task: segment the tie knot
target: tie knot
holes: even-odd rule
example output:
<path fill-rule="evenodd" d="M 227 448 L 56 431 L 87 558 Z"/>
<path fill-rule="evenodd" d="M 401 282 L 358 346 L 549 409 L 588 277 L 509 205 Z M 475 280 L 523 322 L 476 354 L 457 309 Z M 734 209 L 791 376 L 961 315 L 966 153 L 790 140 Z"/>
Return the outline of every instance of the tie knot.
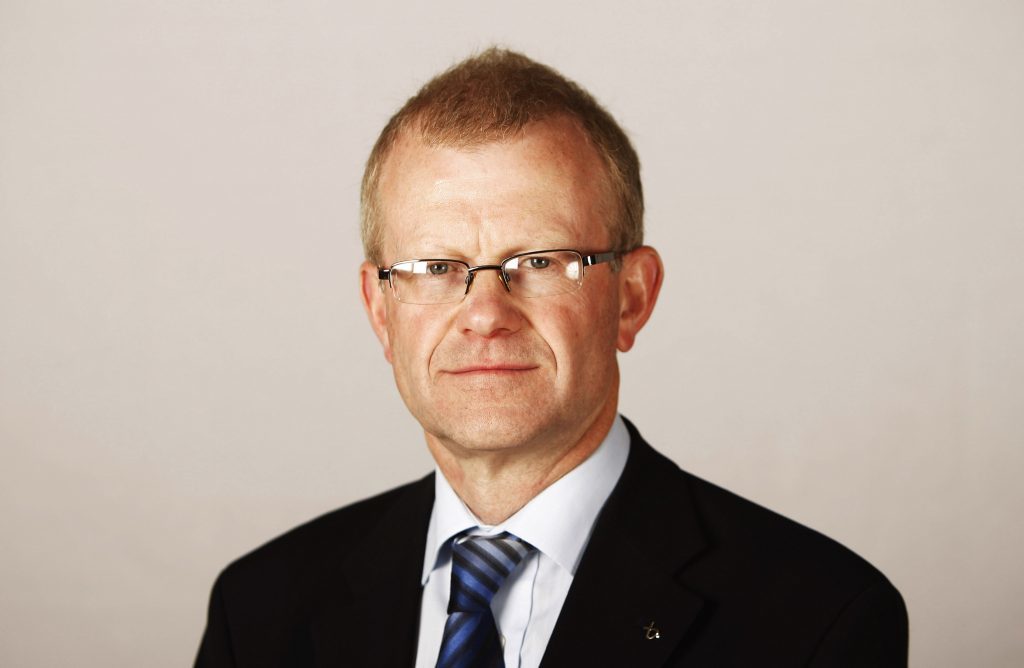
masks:
<path fill-rule="evenodd" d="M 492 536 L 470 536 L 453 543 L 452 585 L 448 611 L 476 612 L 488 608 L 492 599 L 508 577 L 534 548 L 523 540 L 507 532 Z"/>

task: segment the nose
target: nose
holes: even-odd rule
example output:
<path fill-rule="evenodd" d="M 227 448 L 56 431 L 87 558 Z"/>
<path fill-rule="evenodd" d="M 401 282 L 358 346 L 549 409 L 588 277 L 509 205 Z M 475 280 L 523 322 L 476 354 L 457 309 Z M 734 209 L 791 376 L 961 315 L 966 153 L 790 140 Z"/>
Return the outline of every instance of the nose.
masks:
<path fill-rule="evenodd" d="M 498 271 L 483 271 L 475 273 L 469 290 L 460 305 L 457 323 L 460 330 L 464 333 L 473 334 L 487 338 L 514 333 L 520 329 L 523 318 L 514 298 L 508 291 L 500 276 Z"/>

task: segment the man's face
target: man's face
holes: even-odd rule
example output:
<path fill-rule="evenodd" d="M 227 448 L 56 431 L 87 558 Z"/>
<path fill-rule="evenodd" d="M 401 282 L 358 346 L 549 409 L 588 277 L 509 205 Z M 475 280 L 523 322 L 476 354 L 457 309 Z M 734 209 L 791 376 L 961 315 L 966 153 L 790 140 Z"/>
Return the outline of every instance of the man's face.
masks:
<path fill-rule="evenodd" d="M 616 409 L 618 382 L 616 350 L 619 333 L 620 276 L 606 264 L 588 268 L 579 292 L 527 299 L 504 289 L 496 271 L 480 271 L 462 302 L 452 304 L 418 305 L 397 302 L 388 287 L 380 291 L 373 266 L 363 266 L 363 295 L 403 400 L 428 434 L 456 453 L 513 448 L 541 448 L 573 443 L 600 416 Z M 384 226 L 383 251 L 385 264 L 416 258 L 450 258 L 476 264 L 494 264 L 517 252 L 568 247 L 585 253 L 608 250 L 607 220 L 611 210 L 604 165 L 579 130 L 566 120 L 533 125 L 521 138 L 509 143 L 493 143 L 465 150 L 424 144 L 416 137 L 400 139 L 384 166 L 379 193 Z"/>

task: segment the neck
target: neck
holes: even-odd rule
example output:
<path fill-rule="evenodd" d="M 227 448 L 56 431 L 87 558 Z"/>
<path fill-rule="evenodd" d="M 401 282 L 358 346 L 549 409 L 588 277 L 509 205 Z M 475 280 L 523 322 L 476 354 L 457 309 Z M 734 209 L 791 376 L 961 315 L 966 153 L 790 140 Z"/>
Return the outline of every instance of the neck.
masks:
<path fill-rule="evenodd" d="M 611 401 L 601 409 L 595 419 L 577 433 L 546 443 L 540 447 L 469 452 L 444 443 L 427 433 L 428 446 L 440 469 L 456 493 L 478 519 L 488 525 L 496 525 L 509 518 L 541 492 L 584 461 L 598 448 L 609 431 L 616 416 L 617 402 Z"/>

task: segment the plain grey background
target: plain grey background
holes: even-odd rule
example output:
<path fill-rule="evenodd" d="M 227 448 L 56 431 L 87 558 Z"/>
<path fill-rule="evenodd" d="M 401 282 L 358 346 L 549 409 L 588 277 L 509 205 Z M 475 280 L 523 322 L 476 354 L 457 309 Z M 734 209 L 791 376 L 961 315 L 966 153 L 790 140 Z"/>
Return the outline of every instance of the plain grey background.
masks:
<path fill-rule="evenodd" d="M 643 161 L 650 242 L 662 251 L 668 272 L 659 307 L 633 352 L 623 355 L 622 408 L 651 442 L 686 468 L 833 536 L 875 563 L 900 587 L 910 606 L 913 666 L 1017 666 L 1024 662 L 1024 541 L 1021 524 L 1024 429 L 1024 76 L 1024 6 L 1018 1 L 721 2 L 321 2 L 0 0 L 0 637 L 3 666 L 183 666 L 195 656 L 212 578 L 229 560 L 309 517 L 421 475 L 432 468 L 416 424 L 405 411 L 357 299 L 357 194 L 363 161 L 387 117 L 432 74 L 492 42 L 522 50 L 590 88 L 631 133 Z"/>

